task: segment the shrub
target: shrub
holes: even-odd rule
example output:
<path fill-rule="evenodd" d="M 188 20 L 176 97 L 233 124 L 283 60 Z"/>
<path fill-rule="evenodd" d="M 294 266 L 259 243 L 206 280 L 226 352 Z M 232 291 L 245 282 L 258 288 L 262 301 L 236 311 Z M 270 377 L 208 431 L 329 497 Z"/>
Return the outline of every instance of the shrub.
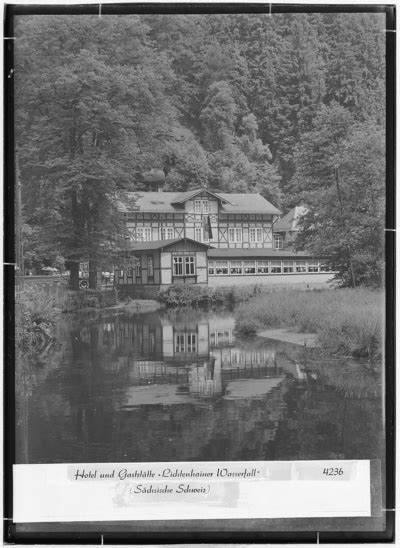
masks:
<path fill-rule="evenodd" d="M 16 295 L 16 301 L 15 336 L 17 345 L 24 347 L 38 346 L 52 339 L 55 321 L 55 317 L 57 313 L 57 305 L 59 305 L 57 298 L 48 294 L 46 288 L 40 287 L 26 287 Z"/>
<path fill-rule="evenodd" d="M 92 290 L 90 289 L 82 291 L 71 292 L 65 302 L 62 308 L 63 312 L 75 312 L 89 308 L 103 308 L 117 304 L 118 300 L 118 293 L 115 287 L 111 290 L 104 291 L 100 290 Z"/>
<path fill-rule="evenodd" d="M 170 286 L 165 290 L 160 291 L 159 296 L 159 300 L 165 303 L 168 307 L 193 306 L 205 306 L 221 304 L 231 305 L 240 302 L 246 301 L 254 295 L 255 291 L 254 287 L 212 288 L 205 286 L 190 284 L 175 284 Z"/>

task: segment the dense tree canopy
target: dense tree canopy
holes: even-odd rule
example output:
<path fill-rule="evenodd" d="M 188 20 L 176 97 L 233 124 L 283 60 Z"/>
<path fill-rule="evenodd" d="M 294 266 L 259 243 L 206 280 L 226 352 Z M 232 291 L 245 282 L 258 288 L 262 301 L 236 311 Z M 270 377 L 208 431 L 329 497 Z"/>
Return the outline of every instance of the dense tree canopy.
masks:
<path fill-rule="evenodd" d="M 112 256 L 124 234 L 115 206 L 125 191 L 139 188 L 139 172 L 154 167 L 164 169 L 168 190 L 185 190 L 201 186 L 223 191 L 259 192 L 284 211 L 302 202 L 308 205 L 310 213 L 303 226 L 301 242 L 317 253 L 329 255 L 344 284 L 379 283 L 382 264 L 382 244 L 384 180 L 385 47 L 384 14 L 341 14 L 217 15 L 43 16 L 17 17 L 15 49 L 16 150 L 22 187 L 24 248 L 27 267 L 59 264 L 65 259 L 77 283 L 77 263 L 84 258 L 94 262 Z"/>

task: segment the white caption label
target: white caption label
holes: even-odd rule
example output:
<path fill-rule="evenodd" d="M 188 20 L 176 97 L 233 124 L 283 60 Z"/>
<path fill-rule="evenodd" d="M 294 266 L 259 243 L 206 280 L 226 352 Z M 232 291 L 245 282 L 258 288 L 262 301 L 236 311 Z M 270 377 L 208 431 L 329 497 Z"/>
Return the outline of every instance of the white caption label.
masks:
<path fill-rule="evenodd" d="M 36 522 L 142 520 L 211 519 L 334 517 L 358 517 L 371 515 L 370 485 L 370 464 L 368 460 L 336 461 L 279 461 L 164 463 L 52 464 L 14 465 L 14 522 Z"/>

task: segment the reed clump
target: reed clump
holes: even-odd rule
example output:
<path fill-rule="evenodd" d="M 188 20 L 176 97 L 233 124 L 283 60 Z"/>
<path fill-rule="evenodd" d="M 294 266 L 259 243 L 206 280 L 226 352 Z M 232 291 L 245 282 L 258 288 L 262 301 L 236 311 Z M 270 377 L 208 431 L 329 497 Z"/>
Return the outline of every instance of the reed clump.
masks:
<path fill-rule="evenodd" d="M 382 292 L 361 288 L 359 289 L 344 289 L 309 291 L 292 290 L 276 292 L 264 293 L 238 306 L 235 312 L 236 329 L 239 334 L 247 336 L 255 334 L 262 329 L 283 327 L 294 328 L 299 332 L 315 333 L 321 348 L 329 354 L 347 355 L 356 357 L 371 358 L 379 356 L 382 348 L 384 316 L 384 296 Z"/>

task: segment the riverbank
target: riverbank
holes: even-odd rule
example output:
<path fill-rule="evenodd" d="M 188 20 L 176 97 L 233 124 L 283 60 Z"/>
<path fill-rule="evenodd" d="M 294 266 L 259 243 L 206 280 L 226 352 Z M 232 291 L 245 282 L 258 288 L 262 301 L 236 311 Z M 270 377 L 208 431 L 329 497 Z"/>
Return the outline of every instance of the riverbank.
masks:
<path fill-rule="evenodd" d="M 341 355 L 374 359 L 381 356 L 383 340 L 384 296 L 382 292 L 365 289 L 336 289 L 325 291 L 296 291 L 274 292 L 261 294 L 238 306 L 235 312 L 236 330 L 242 336 L 259 334 L 268 329 L 288 328 L 297 333 L 315 334 L 315 342 L 326 354 Z"/>
<path fill-rule="evenodd" d="M 129 299 L 131 300 L 118 302 L 116 305 L 104 308 L 107 310 L 121 310 L 132 313 L 143 313 L 154 312 L 164 307 L 159 301 L 148 299 L 137 299 L 133 300 Z"/>
<path fill-rule="evenodd" d="M 238 303 L 245 302 L 255 295 L 260 293 L 261 289 L 258 285 L 246 286 L 212 288 L 206 285 L 182 284 L 174 284 L 159 292 L 159 300 L 168 307 L 202 306 L 225 305 L 233 305 Z"/>

